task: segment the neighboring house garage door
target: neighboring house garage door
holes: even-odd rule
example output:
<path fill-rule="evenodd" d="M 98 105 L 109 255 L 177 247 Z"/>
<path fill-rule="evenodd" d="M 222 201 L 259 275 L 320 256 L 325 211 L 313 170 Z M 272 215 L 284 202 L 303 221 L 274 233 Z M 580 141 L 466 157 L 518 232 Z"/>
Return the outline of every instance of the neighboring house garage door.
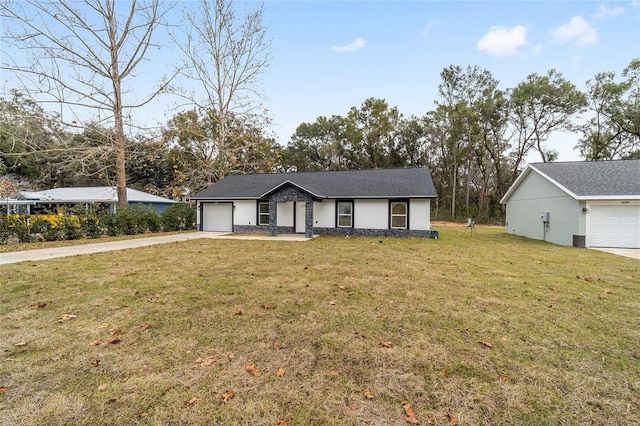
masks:
<path fill-rule="evenodd" d="M 596 247 L 635 248 L 640 248 L 640 205 L 591 205 L 589 214 L 590 216 L 590 247 Z"/>
<path fill-rule="evenodd" d="M 203 203 L 202 222 L 202 227 L 203 231 L 232 232 L 233 228 L 233 207 L 232 203 Z"/>

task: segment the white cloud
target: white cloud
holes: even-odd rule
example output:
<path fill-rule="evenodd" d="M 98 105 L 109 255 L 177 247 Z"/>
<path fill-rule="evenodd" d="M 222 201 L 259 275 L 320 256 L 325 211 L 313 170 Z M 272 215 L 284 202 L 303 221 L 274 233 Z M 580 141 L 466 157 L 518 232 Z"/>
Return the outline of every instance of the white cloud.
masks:
<path fill-rule="evenodd" d="M 607 4 L 601 3 L 597 12 L 590 17 L 597 19 L 603 18 L 609 16 L 617 16 L 625 13 L 627 11 L 621 6 L 611 7 L 611 8 L 606 5 Z"/>
<path fill-rule="evenodd" d="M 559 27 L 552 32 L 552 36 L 556 42 L 561 44 L 574 43 L 582 47 L 597 42 L 598 39 L 597 30 L 587 21 L 581 16 L 571 17 L 569 22 Z"/>
<path fill-rule="evenodd" d="M 485 51 L 494 56 L 512 56 L 517 54 L 519 47 L 527 44 L 526 38 L 527 30 L 524 26 L 518 25 L 510 29 L 502 27 L 492 27 L 488 33 L 484 35 L 482 39 L 477 44 L 478 50 Z"/>
<path fill-rule="evenodd" d="M 366 42 L 363 38 L 358 37 L 351 42 L 345 45 L 339 46 L 332 46 L 332 50 L 339 53 L 349 52 L 353 52 L 361 49 L 365 46 Z"/>
<path fill-rule="evenodd" d="M 438 19 L 433 19 L 428 22 L 427 22 L 423 28 L 419 33 L 420 37 L 425 37 L 434 31 L 444 26 L 444 22 Z"/>

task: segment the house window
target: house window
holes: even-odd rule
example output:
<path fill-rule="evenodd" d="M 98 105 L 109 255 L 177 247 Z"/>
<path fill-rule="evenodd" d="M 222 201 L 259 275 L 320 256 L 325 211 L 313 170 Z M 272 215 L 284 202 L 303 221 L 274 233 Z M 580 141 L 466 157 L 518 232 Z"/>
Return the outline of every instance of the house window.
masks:
<path fill-rule="evenodd" d="M 390 208 L 391 212 L 391 229 L 407 229 L 408 206 L 407 202 L 391 202 Z"/>
<path fill-rule="evenodd" d="M 258 224 L 261 225 L 269 225 L 269 203 L 267 202 L 262 202 L 258 204 Z"/>
<path fill-rule="evenodd" d="M 353 227 L 353 202 L 337 202 L 337 227 Z"/>

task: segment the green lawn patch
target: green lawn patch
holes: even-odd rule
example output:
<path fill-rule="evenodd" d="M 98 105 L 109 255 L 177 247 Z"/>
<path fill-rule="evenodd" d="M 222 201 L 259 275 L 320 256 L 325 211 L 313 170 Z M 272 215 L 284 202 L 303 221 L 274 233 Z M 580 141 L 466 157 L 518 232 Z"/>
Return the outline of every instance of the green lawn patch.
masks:
<path fill-rule="evenodd" d="M 590 250 L 563 247 L 506 235 L 502 229 L 477 227 L 479 238 L 463 235 L 465 227 L 442 226 L 439 240 L 415 239 L 319 237 L 307 242 L 228 240 L 206 239 L 77 257 L 2 266 L 0 286 L 0 424 L 59 425 L 167 424 L 292 425 L 406 425 L 409 405 L 420 424 L 448 425 L 455 419 L 459 425 L 566 424 L 640 424 L 640 268 L 639 261 Z"/>

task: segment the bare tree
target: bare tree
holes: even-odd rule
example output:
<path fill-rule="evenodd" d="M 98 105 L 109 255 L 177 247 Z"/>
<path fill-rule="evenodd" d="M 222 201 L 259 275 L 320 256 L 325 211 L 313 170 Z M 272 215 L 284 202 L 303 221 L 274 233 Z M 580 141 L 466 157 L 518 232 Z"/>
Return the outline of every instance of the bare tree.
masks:
<path fill-rule="evenodd" d="M 134 108 L 145 105 L 159 93 L 164 85 L 146 97 L 127 102 L 124 83 L 135 77 L 134 71 L 145 58 L 149 48 L 153 46 L 153 33 L 162 23 L 163 16 L 169 9 L 161 9 L 161 0 L 119 2 L 115 0 L 53 1 L 23 0 L 18 2 L 4 1 L 0 3 L 0 13 L 5 29 L 3 37 L 15 50 L 8 54 L 4 53 L 0 67 L 16 76 L 19 91 L 40 102 L 51 102 L 60 106 L 62 118 L 68 115 L 67 124 L 74 125 L 77 117 L 93 116 L 86 120 L 113 126 L 112 153 L 115 157 L 118 201 L 120 205 L 126 205 L 125 139 L 125 116 Z"/>
<path fill-rule="evenodd" d="M 184 94 L 202 113 L 206 113 L 213 122 L 216 129 L 215 140 L 210 141 L 216 152 L 216 175 L 213 179 L 220 179 L 237 168 L 233 158 L 238 158 L 234 151 L 247 148 L 242 144 L 236 145 L 231 135 L 230 122 L 251 122 L 254 126 L 267 119 L 260 110 L 262 95 L 258 89 L 259 77 L 269 65 L 271 42 L 262 23 L 263 13 L 262 6 L 239 17 L 231 0 L 201 0 L 196 8 L 186 8 L 184 12 L 187 23 L 184 34 L 174 34 L 175 44 L 182 49 L 187 59 L 183 72 L 186 77 L 195 81 L 198 88 L 197 93 L 203 93 L 204 97 L 198 100 L 195 95 Z"/>

